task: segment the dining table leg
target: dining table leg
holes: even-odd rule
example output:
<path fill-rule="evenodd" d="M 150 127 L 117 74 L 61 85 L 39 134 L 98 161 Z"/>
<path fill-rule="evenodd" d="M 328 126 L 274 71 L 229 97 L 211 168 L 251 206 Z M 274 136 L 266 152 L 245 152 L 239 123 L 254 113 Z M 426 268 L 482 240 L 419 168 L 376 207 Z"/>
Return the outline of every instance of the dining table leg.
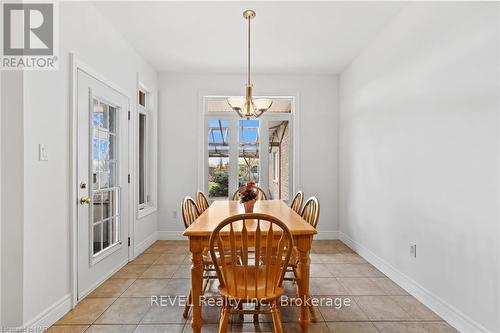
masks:
<path fill-rule="evenodd" d="M 310 236 L 305 236 L 297 238 L 296 245 L 299 253 L 299 270 L 300 278 L 298 282 L 299 292 L 299 296 L 302 300 L 301 305 L 299 321 L 303 333 L 307 333 L 309 328 L 310 319 L 309 318 L 309 308 L 307 303 L 309 296 L 309 289 L 310 267 L 310 249 L 311 245 Z"/>
<path fill-rule="evenodd" d="M 203 322 L 202 321 L 200 298 L 202 294 L 203 274 L 203 269 L 202 254 L 203 248 L 200 244 L 196 242 L 191 240 L 190 242 L 191 260 L 192 264 L 191 269 L 191 282 L 192 304 L 192 319 L 191 323 L 192 329 L 194 333 L 200 333 Z"/>

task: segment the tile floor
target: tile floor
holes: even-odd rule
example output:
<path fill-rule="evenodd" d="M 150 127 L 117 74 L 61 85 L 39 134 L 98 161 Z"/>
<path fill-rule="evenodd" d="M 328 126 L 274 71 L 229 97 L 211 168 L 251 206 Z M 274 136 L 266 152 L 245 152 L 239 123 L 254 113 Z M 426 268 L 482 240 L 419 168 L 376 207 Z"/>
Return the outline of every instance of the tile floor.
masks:
<path fill-rule="evenodd" d="M 184 296 L 188 294 L 190 282 L 190 262 L 186 241 L 158 241 L 105 282 L 50 328 L 48 332 L 55 333 L 122 333 L 191 332 L 190 322 L 182 317 L 182 306 L 161 306 L 151 305 L 151 295 Z M 353 333 L 440 333 L 457 332 L 451 326 L 389 279 L 340 241 L 314 241 L 311 257 L 311 294 L 320 297 L 333 297 L 339 300 L 348 300 L 351 304 L 338 309 L 325 305 L 318 308 L 319 323 L 310 324 L 310 332 Z M 258 323 L 254 325 L 252 315 L 247 315 L 242 322 L 236 315 L 231 319 L 230 332 L 273 332 L 271 316 L 261 315 Z M 282 312 L 284 331 L 288 333 L 300 332 L 300 327 L 297 323 L 298 311 L 297 307 L 283 307 Z M 215 307 L 206 307 L 203 311 L 204 322 L 203 332 L 217 332 L 219 317 L 219 309 Z M 285 281 L 287 293 L 294 296 L 294 285 Z M 217 294 L 216 280 L 211 282 L 208 293 Z"/>

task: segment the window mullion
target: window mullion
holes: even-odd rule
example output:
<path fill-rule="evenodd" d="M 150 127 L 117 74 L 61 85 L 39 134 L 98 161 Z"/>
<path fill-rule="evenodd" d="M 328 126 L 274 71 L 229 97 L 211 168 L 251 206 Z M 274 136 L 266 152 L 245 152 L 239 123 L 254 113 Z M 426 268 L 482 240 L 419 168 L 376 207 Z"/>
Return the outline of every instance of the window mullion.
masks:
<path fill-rule="evenodd" d="M 230 127 L 229 134 L 230 138 L 229 143 L 229 191 L 229 197 L 231 200 L 231 196 L 238 187 L 238 170 L 239 166 L 238 159 L 238 119 L 234 118 L 229 121 Z"/>

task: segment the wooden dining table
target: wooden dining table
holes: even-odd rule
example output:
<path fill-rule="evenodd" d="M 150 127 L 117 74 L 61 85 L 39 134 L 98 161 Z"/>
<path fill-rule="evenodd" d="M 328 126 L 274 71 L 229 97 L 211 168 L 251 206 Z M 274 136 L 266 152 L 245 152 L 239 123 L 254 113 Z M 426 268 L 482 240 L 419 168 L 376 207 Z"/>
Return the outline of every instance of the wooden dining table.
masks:
<path fill-rule="evenodd" d="M 189 249 L 192 263 L 191 272 L 192 313 L 192 328 L 195 333 L 201 332 L 201 328 L 203 324 L 201 302 L 203 279 L 203 255 L 204 249 L 208 248 L 210 235 L 219 223 L 228 217 L 239 214 L 245 213 L 243 205 L 237 201 L 216 201 L 201 214 L 194 223 L 186 229 L 183 235 L 189 238 Z M 305 221 L 293 210 L 281 200 L 258 200 L 254 207 L 254 213 L 262 213 L 274 216 L 286 224 L 294 238 L 294 245 L 298 251 L 298 269 L 300 276 L 298 287 L 299 296 L 302 300 L 306 300 L 309 294 L 310 258 L 310 252 L 313 235 L 317 233 L 316 229 Z M 305 302 L 301 302 L 300 314 L 298 320 L 302 328 L 302 332 L 308 332 L 309 320 L 309 310 Z"/>

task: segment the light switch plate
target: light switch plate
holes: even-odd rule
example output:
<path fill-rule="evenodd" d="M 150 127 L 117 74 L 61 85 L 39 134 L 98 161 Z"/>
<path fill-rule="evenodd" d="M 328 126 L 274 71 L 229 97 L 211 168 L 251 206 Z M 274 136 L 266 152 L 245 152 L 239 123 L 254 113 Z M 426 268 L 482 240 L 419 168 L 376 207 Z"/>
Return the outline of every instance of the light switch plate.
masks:
<path fill-rule="evenodd" d="M 410 255 L 415 258 L 416 258 L 417 253 L 416 244 L 412 242 L 410 242 Z"/>
<path fill-rule="evenodd" d="M 39 144 L 39 161 L 48 161 L 48 156 L 47 147 L 43 144 Z"/>

